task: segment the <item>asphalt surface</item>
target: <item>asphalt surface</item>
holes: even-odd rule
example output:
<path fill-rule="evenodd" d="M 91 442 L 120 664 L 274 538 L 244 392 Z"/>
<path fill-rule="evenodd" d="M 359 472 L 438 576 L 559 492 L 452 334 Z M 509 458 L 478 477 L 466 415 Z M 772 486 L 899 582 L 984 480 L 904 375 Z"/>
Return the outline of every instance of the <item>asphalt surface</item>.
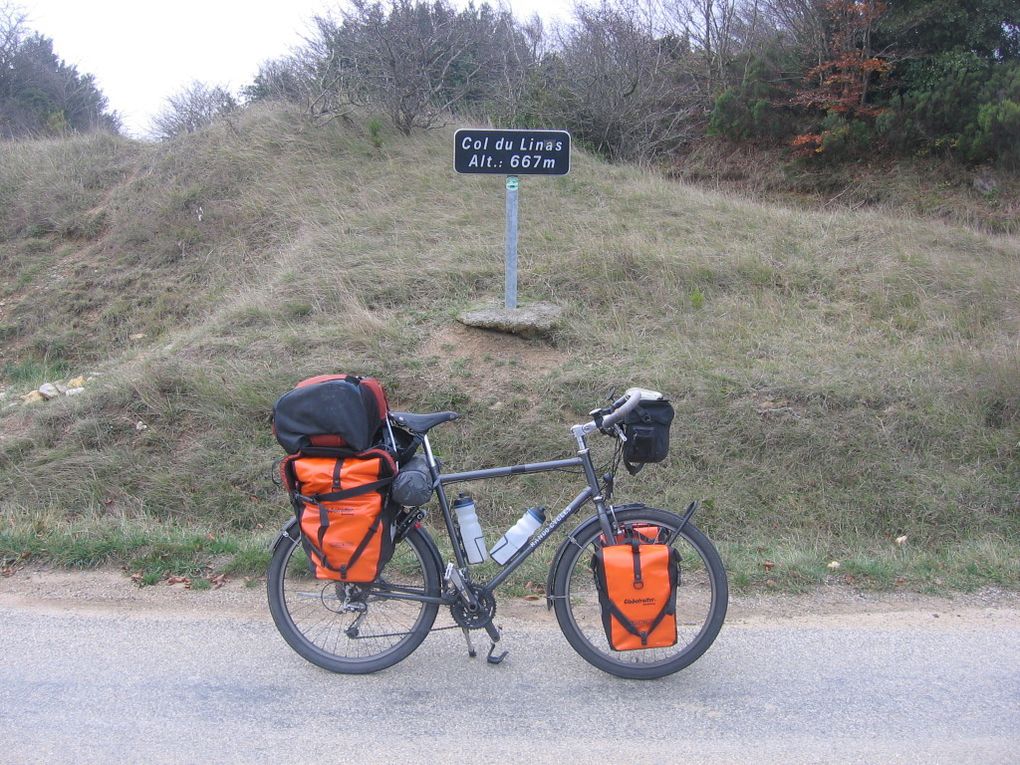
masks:
<path fill-rule="evenodd" d="M 371 676 L 336 676 L 305 663 L 279 638 L 256 593 L 247 593 L 249 607 L 227 609 L 222 598 L 189 593 L 187 604 L 134 604 L 129 593 L 113 603 L 5 594 L 0 582 L 0 757 L 3 763 L 320 763 L 517 762 L 540 763 L 893 762 L 1016 763 L 1020 756 L 1020 612 L 999 607 L 933 611 L 923 608 L 889 612 L 754 614 L 731 619 L 710 651 L 689 669 L 657 682 L 624 681 L 601 673 L 577 657 L 538 603 L 500 617 L 510 655 L 501 667 L 468 658 L 459 631 L 435 632 L 409 660 Z M 484 654 L 484 633 L 475 633 Z"/>

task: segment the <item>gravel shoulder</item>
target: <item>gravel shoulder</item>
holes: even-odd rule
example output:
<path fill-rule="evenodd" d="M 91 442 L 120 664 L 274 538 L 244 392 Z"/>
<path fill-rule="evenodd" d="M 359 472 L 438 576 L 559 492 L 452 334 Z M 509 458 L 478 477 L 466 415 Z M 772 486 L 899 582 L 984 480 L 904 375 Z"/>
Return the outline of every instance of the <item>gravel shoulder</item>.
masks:
<path fill-rule="evenodd" d="M 727 626 L 762 626 L 787 624 L 800 626 L 909 628 L 925 626 L 933 628 L 995 626 L 1020 628 L 1020 593 L 994 589 L 938 596 L 907 592 L 861 592 L 839 586 L 818 588 L 806 594 L 760 594 L 731 596 L 727 620 Z M 0 580 L 0 605 L 40 611 L 109 613 L 182 618 L 269 619 L 264 579 L 229 579 L 218 589 L 189 590 L 182 584 L 139 587 L 122 570 L 106 569 L 75 571 L 27 565 Z M 556 625 L 542 598 L 526 599 L 506 596 L 499 598 L 500 613 L 506 617 Z"/>

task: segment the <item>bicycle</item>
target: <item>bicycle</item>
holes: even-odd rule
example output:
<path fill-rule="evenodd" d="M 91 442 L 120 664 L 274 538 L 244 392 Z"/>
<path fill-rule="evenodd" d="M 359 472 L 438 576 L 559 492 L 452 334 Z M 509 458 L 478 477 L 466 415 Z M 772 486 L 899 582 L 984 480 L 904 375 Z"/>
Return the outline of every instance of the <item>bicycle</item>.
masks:
<path fill-rule="evenodd" d="M 291 520 L 274 540 L 268 575 L 268 595 L 271 614 L 281 635 L 298 654 L 315 665 L 339 673 L 364 674 L 390 667 L 410 655 L 431 632 L 440 607 L 449 608 L 456 626 L 464 631 L 470 656 L 476 656 L 470 631 L 484 629 L 492 641 L 486 660 L 497 665 L 507 655 L 494 653 L 502 635 L 494 623 L 496 604 L 494 592 L 545 541 L 590 502 L 596 511 L 576 526 L 558 548 L 547 575 L 546 598 L 566 639 L 579 655 L 595 667 L 622 678 L 651 679 L 674 673 L 698 659 L 711 645 L 721 629 L 727 609 L 728 587 L 724 566 L 712 542 L 691 522 L 699 504 L 693 501 L 682 515 L 640 504 L 610 505 L 620 454 L 619 440 L 610 471 L 598 478 L 587 438 L 598 431 L 616 439 L 624 437 L 620 422 L 643 400 L 662 400 L 656 392 L 633 387 L 613 403 L 590 413 L 592 420 L 570 428 L 578 449 L 576 457 L 443 474 L 428 437 L 430 429 L 460 417 L 455 411 L 423 414 L 391 411 L 388 416 L 390 433 L 423 449 L 454 558 L 445 565 L 435 541 L 421 523 L 426 513 L 421 506 L 402 511 L 394 524 L 395 552 L 377 579 L 369 585 L 315 579 L 306 560 L 296 519 Z M 655 525 L 678 554 L 680 570 L 676 611 L 678 640 L 674 646 L 622 652 L 611 650 L 602 625 L 599 601 L 591 566 L 593 553 L 603 541 L 640 525 Z M 541 528 L 488 581 L 475 583 L 445 489 L 456 483 L 579 468 L 587 483 L 567 506 Z"/>

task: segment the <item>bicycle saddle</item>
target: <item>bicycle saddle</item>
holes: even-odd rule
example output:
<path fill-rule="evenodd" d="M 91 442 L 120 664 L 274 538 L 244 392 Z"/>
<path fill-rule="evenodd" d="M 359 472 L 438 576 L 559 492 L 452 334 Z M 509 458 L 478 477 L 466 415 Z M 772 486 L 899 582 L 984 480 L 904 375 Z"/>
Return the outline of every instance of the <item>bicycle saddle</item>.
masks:
<path fill-rule="evenodd" d="M 460 415 L 455 412 L 449 411 L 427 414 L 391 411 L 390 416 L 394 423 L 414 433 L 423 434 L 433 427 L 440 424 L 458 419 Z"/>

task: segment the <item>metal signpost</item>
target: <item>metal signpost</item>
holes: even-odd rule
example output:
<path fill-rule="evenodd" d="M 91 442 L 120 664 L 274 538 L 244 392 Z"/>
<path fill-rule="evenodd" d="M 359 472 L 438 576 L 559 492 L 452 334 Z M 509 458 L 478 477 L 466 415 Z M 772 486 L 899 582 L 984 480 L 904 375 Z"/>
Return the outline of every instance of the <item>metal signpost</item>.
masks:
<path fill-rule="evenodd" d="M 517 308 L 517 244 L 519 175 L 563 175 L 570 171 L 570 134 L 563 130 L 488 129 L 462 129 L 455 132 L 455 169 L 458 173 L 506 175 L 505 284 L 505 308 L 513 309 Z"/>

